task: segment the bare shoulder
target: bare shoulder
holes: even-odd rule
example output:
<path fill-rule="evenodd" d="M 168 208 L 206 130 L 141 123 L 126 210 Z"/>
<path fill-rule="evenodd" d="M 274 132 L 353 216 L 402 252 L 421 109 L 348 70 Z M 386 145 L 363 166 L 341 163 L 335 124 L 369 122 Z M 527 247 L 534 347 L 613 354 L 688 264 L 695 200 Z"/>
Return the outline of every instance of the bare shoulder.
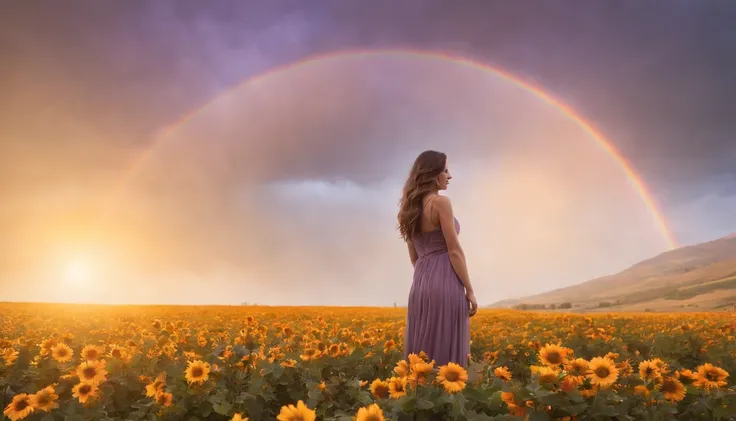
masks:
<path fill-rule="evenodd" d="M 438 195 L 434 200 L 435 205 L 439 209 L 447 211 L 451 211 L 452 210 L 452 206 L 451 201 L 447 196 L 442 195 Z"/>

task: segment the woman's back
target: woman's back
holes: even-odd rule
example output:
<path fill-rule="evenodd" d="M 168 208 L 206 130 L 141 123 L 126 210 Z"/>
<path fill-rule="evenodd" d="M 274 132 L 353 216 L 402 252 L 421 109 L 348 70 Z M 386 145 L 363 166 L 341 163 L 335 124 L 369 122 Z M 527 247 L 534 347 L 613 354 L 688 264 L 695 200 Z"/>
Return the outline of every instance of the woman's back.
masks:
<path fill-rule="evenodd" d="M 418 256 L 420 259 L 425 256 L 448 252 L 448 247 L 444 235 L 440 226 L 437 226 L 436 228 L 429 231 L 425 231 L 416 233 L 412 236 L 412 243 L 414 246 Z M 454 218 L 455 226 L 455 231 L 459 234 L 460 230 L 460 226 L 457 218 Z"/>
<path fill-rule="evenodd" d="M 445 190 L 451 178 L 444 153 L 426 150 L 417 157 L 404 187 L 398 215 L 399 227 L 403 239 L 407 242 L 411 261 L 414 266 L 413 280 L 409 296 L 404 349 L 405 355 L 424 353 L 439 366 L 452 362 L 465 366 L 467 362 L 470 342 L 469 325 L 469 316 L 475 312 L 476 304 L 468 278 L 464 255 L 457 238 L 460 230 L 459 222 L 454 216 L 449 199 L 439 194 L 439 190 Z"/>
<path fill-rule="evenodd" d="M 412 242 L 417 254 L 412 285 L 409 297 L 405 346 L 406 355 L 423 351 L 440 366 L 451 362 L 466 365 L 469 351 L 469 336 L 468 305 L 465 295 L 465 289 L 454 270 L 449 257 L 447 244 L 441 225 L 431 230 L 418 232 L 412 235 Z M 456 234 L 460 229 L 458 220 L 453 217 Z"/>

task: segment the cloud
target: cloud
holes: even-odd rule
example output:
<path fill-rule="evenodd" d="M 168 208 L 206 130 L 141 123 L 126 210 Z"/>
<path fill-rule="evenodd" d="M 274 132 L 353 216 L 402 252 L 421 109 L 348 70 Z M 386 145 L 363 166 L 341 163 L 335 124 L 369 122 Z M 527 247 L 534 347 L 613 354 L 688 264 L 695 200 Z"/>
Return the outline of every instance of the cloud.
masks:
<path fill-rule="evenodd" d="M 50 186 L 54 201 L 32 203 L 20 199 L 13 217 L 22 222 L 13 235 L 28 241 L 9 255 L 5 268 L 16 267 L 15 276 L 49 296 L 112 302 L 151 302 L 390 305 L 404 303 L 412 280 L 408 254 L 395 229 L 396 207 L 403 181 L 416 154 L 427 147 L 447 151 L 454 180 L 450 194 L 461 226 L 461 236 L 479 299 L 485 303 L 575 283 L 618 270 L 666 247 L 651 217 L 617 164 L 578 125 L 531 94 L 490 74 L 448 63 L 397 57 L 351 58 L 322 62 L 274 75 L 233 92 L 201 111 L 151 148 L 149 157 L 135 173 L 124 167 L 115 171 L 121 176 L 132 176 L 119 194 L 106 178 L 94 184 L 95 169 L 76 168 L 91 181 L 69 196 Z M 73 294 L 59 284 L 58 275 L 67 261 L 89 255 L 92 249 L 101 268 L 95 291 Z M 99 162 L 114 162 L 114 152 L 98 150 Z M 35 209 L 30 218 L 22 218 L 20 212 Z M 12 260 L 26 252 L 25 260 Z M 19 291 L 14 298 L 28 297 Z"/>

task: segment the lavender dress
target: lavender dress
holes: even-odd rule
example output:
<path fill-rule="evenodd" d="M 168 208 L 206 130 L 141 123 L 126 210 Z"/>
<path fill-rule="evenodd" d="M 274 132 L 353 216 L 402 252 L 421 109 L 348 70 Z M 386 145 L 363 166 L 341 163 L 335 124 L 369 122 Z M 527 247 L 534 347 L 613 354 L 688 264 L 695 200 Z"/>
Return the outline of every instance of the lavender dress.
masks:
<path fill-rule="evenodd" d="M 430 360 L 435 360 L 436 367 L 452 362 L 466 367 L 470 344 L 469 323 L 469 305 L 466 299 L 464 286 L 455 272 L 450 260 L 446 243 L 442 230 L 438 227 L 435 231 L 419 233 L 411 237 L 418 256 L 415 266 L 413 281 L 409 295 L 404 349 L 405 357 L 412 353 L 426 352 Z M 459 222 L 455 219 L 456 233 L 460 231 Z"/>

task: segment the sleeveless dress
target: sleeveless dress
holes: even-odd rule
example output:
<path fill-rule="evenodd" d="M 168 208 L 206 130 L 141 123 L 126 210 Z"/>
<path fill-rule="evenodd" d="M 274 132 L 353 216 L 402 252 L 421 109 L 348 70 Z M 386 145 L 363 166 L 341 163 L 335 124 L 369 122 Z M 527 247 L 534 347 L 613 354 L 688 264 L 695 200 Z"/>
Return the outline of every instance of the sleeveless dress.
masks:
<path fill-rule="evenodd" d="M 435 367 L 452 362 L 466 367 L 470 350 L 469 305 L 465 296 L 465 289 L 451 263 L 446 242 L 442 231 L 439 227 L 433 231 L 414 234 L 411 239 L 418 256 L 415 266 L 412 285 L 409 294 L 405 336 L 404 355 L 406 359 L 410 353 L 418 354 L 422 350 L 428 355 L 430 361 L 435 359 Z M 455 219 L 455 231 L 460 233 L 459 221 Z"/>

